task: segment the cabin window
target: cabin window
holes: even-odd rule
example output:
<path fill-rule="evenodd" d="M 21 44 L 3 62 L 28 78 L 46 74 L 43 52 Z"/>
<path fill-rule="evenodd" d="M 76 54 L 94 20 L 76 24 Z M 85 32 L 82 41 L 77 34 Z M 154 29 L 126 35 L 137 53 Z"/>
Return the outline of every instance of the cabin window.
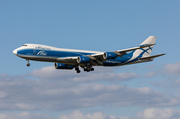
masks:
<path fill-rule="evenodd" d="M 24 45 L 22 46 L 26 46 L 28 45 Z"/>

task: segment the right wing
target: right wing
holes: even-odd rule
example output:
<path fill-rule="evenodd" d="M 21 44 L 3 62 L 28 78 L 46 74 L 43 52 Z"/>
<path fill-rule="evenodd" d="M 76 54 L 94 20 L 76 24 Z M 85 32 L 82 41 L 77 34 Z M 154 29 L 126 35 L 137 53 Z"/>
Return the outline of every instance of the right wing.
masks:
<path fill-rule="evenodd" d="M 91 59 L 91 63 L 94 65 L 103 65 L 103 62 L 107 60 L 103 58 L 103 56 L 105 52 L 101 52 L 103 53 L 99 53 L 91 55 L 83 55 L 81 56 L 89 57 Z M 143 48 L 155 45 L 156 44 L 148 44 L 146 45 L 142 45 L 138 47 L 135 47 L 121 50 L 113 51 L 110 52 L 117 54 L 115 55 L 122 57 L 124 57 L 122 56 L 127 54 L 127 52 Z M 74 57 L 70 57 L 58 58 L 57 61 L 62 62 L 72 63 L 76 63 L 77 65 L 77 62 L 78 56 Z"/>
<path fill-rule="evenodd" d="M 127 52 L 139 49 L 152 46 L 156 44 L 145 44 L 147 45 L 142 45 L 138 47 L 135 47 L 121 50 L 114 51 L 110 51 L 117 54 L 117 56 L 124 57 L 122 56 L 127 54 Z M 105 53 L 99 53 L 101 54 L 98 54 L 88 55 L 91 56 L 95 58 L 103 58 L 103 54 Z"/>

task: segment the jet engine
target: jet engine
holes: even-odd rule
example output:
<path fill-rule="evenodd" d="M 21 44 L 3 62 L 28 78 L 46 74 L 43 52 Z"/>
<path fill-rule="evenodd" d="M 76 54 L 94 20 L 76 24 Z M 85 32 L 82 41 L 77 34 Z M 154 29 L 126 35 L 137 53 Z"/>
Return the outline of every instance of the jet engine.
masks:
<path fill-rule="evenodd" d="M 74 65 L 70 65 L 59 63 L 55 63 L 54 65 L 56 69 L 73 69 L 74 67 Z"/>
<path fill-rule="evenodd" d="M 117 54 L 113 52 L 106 52 L 103 54 L 103 58 L 106 59 L 115 59 L 117 56 Z"/>
<path fill-rule="evenodd" d="M 89 63 L 90 62 L 90 58 L 88 57 L 83 56 L 79 56 L 77 59 L 77 63 Z"/>

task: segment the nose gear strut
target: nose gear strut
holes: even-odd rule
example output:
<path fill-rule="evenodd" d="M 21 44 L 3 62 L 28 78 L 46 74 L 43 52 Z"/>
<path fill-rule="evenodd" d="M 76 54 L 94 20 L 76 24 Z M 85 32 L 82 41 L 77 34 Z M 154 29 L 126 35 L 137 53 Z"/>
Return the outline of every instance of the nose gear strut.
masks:
<path fill-rule="evenodd" d="M 27 60 L 27 65 L 29 68 L 30 65 L 29 60 Z"/>

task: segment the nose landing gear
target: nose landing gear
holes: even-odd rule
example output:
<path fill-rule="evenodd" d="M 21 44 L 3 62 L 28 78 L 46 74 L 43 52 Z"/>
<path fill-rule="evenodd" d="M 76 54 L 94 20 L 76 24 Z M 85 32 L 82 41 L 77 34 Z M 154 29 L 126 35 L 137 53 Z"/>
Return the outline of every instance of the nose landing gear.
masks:
<path fill-rule="evenodd" d="M 27 60 L 27 67 L 31 66 L 30 65 L 29 60 Z"/>

